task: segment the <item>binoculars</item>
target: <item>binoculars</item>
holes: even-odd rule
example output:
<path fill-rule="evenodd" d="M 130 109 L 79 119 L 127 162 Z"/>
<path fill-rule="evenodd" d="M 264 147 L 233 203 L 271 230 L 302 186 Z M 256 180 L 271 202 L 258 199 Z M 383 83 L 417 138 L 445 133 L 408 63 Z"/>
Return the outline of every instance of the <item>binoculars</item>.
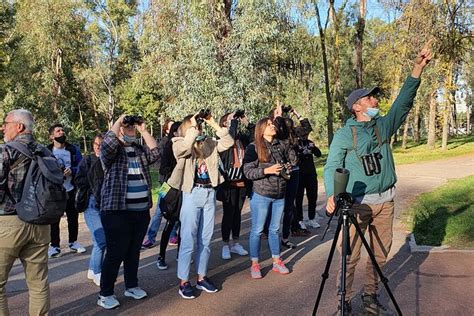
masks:
<path fill-rule="evenodd" d="M 245 114 L 245 110 L 240 110 L 240 109 L 236 111 L 234 115 L 234 118 L 237 119 L 241 119 Z"/>
<path fill-rule="evenodd" d="M 195 116 L 196 121 L 199 125 L 203 123 L 204 120 L 210 118 L 211 114 L 211 111 L 208 109 L 201 109 Z"/>
<path fill-rule="evenodd" d="M 382 156 L 378 151 L 377 153 L 373 153 L 362 156 L 361 159 L 364 169 L 365 173 L 367 176 L 371 176 L 375 174 L 379 174 L 381 171 L 381 167 L 380 160 Z"/>

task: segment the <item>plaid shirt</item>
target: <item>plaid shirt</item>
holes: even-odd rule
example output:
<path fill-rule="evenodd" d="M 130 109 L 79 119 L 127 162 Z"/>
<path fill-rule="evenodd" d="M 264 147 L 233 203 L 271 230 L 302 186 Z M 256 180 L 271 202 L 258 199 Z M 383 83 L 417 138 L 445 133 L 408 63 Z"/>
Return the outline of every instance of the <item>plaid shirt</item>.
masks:
<path fill-rule="evenodd" d="M 101 211 L 108 211 L 127 210 L 126 205 L 127 182 L 128 170 L 128 157 L 123 145 L 116 136 L 114 132 L 108 131 L 101 144 L 101 150 L 100 157 L 104 170 L 104 179 L 101 192 Z M 140 167 L 144 175 L 148 185 L 148 207 L 152 208 L 152 197 L 151 193 L 152 183 L 148 166 L 160 159 L 160 152 L 158 147 L 151 150 L 149 148 L 141 146 L 137 144 L 132 144 L 135 150 L 139 159 Z"/>
<path fill-rule="evenodd" d="M 27 158 L 16 150 L 6 146 L 7 145 L 0 145 L 0 215 L 12 215 L 16 214 L 15 205 L 15 201 L 19 201 L 21 198 L 27 172 L 31 162 L 31 159 Z M 25 144 L 33 151 L 39 146 L 36 142 L 31 134 L 22 134 L 24 135 L 19 135 L 13 140 Z"/>

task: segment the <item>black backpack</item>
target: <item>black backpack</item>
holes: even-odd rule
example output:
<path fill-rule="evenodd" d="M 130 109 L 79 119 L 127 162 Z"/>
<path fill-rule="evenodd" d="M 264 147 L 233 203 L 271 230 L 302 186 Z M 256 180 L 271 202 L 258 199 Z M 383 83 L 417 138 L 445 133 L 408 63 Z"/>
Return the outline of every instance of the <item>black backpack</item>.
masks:
<path fill-rule="evenodd" d="M 48 150 L 39 148 L 33 152 L 24 144 L 17 142 L 11 142 L 6 145 L 11 147 L 30 159 L 31 161 L 26 177 L 20 201 L 16 201 L 15 207 L 18 217 L 25 222 L 33 224 L 46 225 L 58 222 L 66 209 L 67 199 L 67 194 L 63 186 L 64 177 L 62 169 L 57 161 Z"/>

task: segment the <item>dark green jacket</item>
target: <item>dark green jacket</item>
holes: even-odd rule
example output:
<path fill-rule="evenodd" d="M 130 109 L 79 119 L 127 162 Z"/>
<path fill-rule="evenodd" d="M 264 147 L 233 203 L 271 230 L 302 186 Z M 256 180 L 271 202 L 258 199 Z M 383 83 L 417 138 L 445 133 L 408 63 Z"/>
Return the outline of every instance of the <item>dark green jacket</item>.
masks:
<path fill-rule="evenodd" d="M 337 168 L 344 167 L 350 171 L 349 181 L 346 191 L 350 193 L 354 198 L 363 196 L 367 194 L 382 193 L 394 185 L 397 181 L 393 157 L 389 142 L 390 138 L 403 123 L 412 107 L 415 96 L 421 80 L 410 76 L 406 80 L 397 97 L 386 116 L 377 116 L 368 122 L 358 122 L 353 118 L 348 119 L 345 126 L 337 131 L 331 144 L 327 161 L 324 171 L 324 178 L 327 197 L 333 195 L 334 191 L 334 173 Z M 367 154 L 376 152 L 380 152 L 382 156 L 381 163 L 381 173 L 370 176 L 366 176 L 363 165 L 359 158 Z M 357 147 L 354 151 L 354 141 L 351 127 L 355 127 L 357 134 Z M 378 129 L 383 143 L 380 147 L 375 132 L 375 125 Z"/>

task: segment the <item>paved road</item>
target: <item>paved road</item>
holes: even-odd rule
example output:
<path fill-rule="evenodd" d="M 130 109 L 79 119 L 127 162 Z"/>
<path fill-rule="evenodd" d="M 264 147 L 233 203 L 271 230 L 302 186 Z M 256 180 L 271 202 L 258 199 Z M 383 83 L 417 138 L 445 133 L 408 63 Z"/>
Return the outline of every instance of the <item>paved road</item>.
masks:
<path fill-rule="evenodd" d="M 158 270 L 155 265 L 158 248 L 153 248 L 142 253 L 139 275 L 140 284 L 150 296 L 139 302 L 123 296 L 123 276 L 119 277 L 116 288 L 116 293 L 121 305 L 117 310 L 105 311 L 96 305 L 98 287 L 86 279 L 86 274 L 90 250 L 90 241 L 85 225 L 82 221 L 79 241 L 88 246 L 88 253 L 80 255 L 67 253 L 61 257 L 50 261 L 51 305 L 51 315 L 108 314 L 143 315 L 310 315 L 314 304 L 333 236 L 330 230 L 324 241 L 320 241 L 321 229 L 313 230 L 314 235 L 307 238 L 294 238 L 299 244 L 297 249 L 282 253 L 293 273 L 285 276 L 272 273 L 270 254 L 264 245 L 266 260 L 262 262 L 264 278 L 260 280 L 250 280 L 248 258 L 234 257 L 228 261 L 220 260 L 220 224 L 216 224 L 210 266 L 209 275 L 222 291 L 215 294 L 202 293 L 196 300 L 184 301 L 177 295 L 176 263 L 176 248 L 170 248 L 167 253 L 169 269 L 165 271 Z M 411 254 L 405 241 L 408 233 L 403 224 L 403 212 L 411 201 L 422 192 L 429 191 L 451 179 L 463 177 L 474 173 L 474 154 L 450 159 L 409 165 L 398 166 L 397 170 L 399 178 L 397 196 L 394 244 L 385 271 L 398 302 L 405 315 L 474 315 L 474 253 L 450 254 L 439 253 L 425 254 Z M 7 288 L 11 315 L 27 315 L 28 296 L 21 265 L 18 261 L 11 272 Z M 337 254 L 333 261 L 318 314 L 327 315 L 334 311 L 337 304 L 335 274 L 341 258 Z M 242 235 L 246 248 L 250 225 L 249 213 L 246 205 L 243 216 Z M 357 271 L 355 285 L 361 284 L 363 269 L 361 264 Z M 322 187 L 317 209 L 322 209 L 324 199 Z M 360 298 L 354 300 L 355 310 L 359 310 Z M 387 295 L 382 291 L 381 300 L 388 304 Z M 222 212 L 218 211 L 216 223 L 220 223 Z M 67 231 L 63 228 L 62 235 L 64 244 Z"/>

